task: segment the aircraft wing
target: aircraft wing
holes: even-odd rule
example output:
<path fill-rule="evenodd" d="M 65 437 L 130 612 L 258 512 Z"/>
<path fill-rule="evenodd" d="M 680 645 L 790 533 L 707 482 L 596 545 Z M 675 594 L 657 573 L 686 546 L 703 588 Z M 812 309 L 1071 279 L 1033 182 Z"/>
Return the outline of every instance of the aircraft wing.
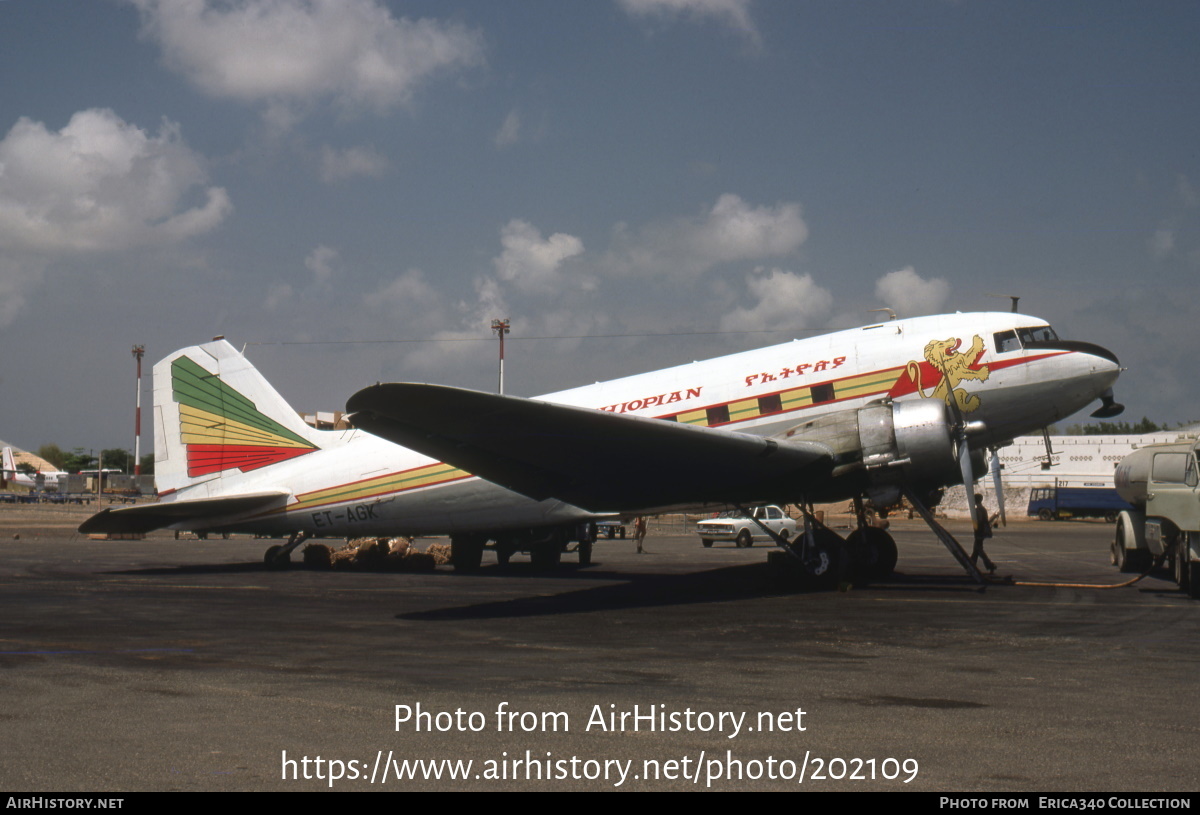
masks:
<path fill-rule="evenodd" d="M 143 533 L 185 521 L 212 519 L 239 514 L 276 505 L 282 506 L 291 492 L 282 489 L 255 493 L 200 499 L 165 502 L 118 508 L 107 508 L 87 519 L 79 528 L 80 533 Z"/>
<path fill-rule="evenodd" d="M 538 500 L 555 498 L 588 510 L 630 512 L 649 508 L 707 503 L 748 503 L 794 500 L 804 484 L 821 482 L 831 471 L 832 450 L 823 444 L 783 442 L 743 433 L 499 395 L 442 386 L 404 383 L 376 385 L 354 394 L 346 404 L 352 424 L 368 432 L 460 468 L 499 485 Z"/>

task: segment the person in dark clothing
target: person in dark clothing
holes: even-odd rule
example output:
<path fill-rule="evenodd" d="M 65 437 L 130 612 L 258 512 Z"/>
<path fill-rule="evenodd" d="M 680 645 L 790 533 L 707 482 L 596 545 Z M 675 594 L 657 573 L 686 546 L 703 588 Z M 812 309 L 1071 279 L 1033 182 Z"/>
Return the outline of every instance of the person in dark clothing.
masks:
<path fill-rule="evenodd" d="M 974 545 L 971 557 L 972 564 L 977 564 L 981 557 L 984 567 L 991 573 L 995 573 L 996 565 L 990 560 L 984 550 L 984 541 L 992 537 L 992 524 L 986 509 L 983 505 L 982 494 L 974 494 L 976 526 L 974 533 Z"/>

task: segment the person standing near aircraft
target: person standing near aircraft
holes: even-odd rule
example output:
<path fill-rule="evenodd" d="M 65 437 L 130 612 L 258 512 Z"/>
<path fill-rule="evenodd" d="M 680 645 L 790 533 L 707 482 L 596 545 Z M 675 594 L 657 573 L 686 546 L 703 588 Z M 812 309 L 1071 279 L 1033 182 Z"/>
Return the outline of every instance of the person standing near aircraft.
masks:
<path fill-rule="evenodd" d="M 647 529 L 647 522 L 645 516 L 638 516 L 634 522 L 634 535 L 637 545 L 637 553 L 644 553 L 643 544 Z"/>
<path fill-rule="evenodd" d="M 996 568 L 994 563 L 989 559 L 984 549 L 984 540 L 992 538 L 992 522 L 983 504 L 982 494 L 976 493 L 974 497 L 975 507 L 975 517 L 979 519 L 974 532 L 974 544 L 971 559 L 972 563 L 977 563 L 981 557 L 985 567 L 990 573 L 994 573 Z"/>

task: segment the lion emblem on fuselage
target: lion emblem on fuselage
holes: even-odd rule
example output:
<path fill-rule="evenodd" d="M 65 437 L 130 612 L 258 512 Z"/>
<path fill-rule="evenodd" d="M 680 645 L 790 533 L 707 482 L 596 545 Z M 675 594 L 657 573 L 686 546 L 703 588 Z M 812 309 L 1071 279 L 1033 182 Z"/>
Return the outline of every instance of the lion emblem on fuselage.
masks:
<path fill-rule="evenodd" d="M 971 346 L 964 352 L 959 351 L 962 341 L 960 337 L 943 340 L 932 340 L 924 348 L 924 359 L 941 374 L 941 378 L 930 394 L 925 392 L 925 386 L 922 381 L 920 364 L 913 360 L 908 363 L 907 372 L 923 398 L 939 398 L 950 405 L 951 399 L 961 412 L 970 413 L 977 409 L 981 403 L 980 397 L 969 393 L 959 385 L 966 378 L 985 382 L 991 374 L 987 365 L 972 367 L 984 352 L 984 342 L 980 335 L 975 335 Z"/>

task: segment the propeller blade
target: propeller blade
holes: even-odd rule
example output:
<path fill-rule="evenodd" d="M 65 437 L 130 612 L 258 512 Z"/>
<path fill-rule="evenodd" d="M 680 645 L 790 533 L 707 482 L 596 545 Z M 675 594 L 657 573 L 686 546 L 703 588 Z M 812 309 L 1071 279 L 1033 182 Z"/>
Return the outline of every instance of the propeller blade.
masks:
<path fill-rule="evenodd" d="M 959 433 L 958 454 L 959 464 L 962 475 L 963 483 L 974 529 L 979 530 L 982 524 L 987 522 L 987 518 L 980 518 L 974 498 L 974 475 L 971 460 L 969 447 L 966 442 L 965 431 Z"/>
<path fill-rule="evenodd" d="M 1001 466 L 998 454 L 998 449 L 992 447 L 991 454 L 992 454 L 990 468 L 992 473 L 994 488 L 997 499 L 999 516 L 1002 525 L 1006 526 L 1006 508 L 1001 473 Z"/>
<path fill-rule="evenodd" d="M 974 475 L 967 435 L 968 428 L 966 420 L 954 399 L 948 399 L 946 404 L 953 423 L 953 431 L 956 443 L 958 461 L 974 531 L 980 530 L 980 524 L 988 522 L 986 518 L 979 518 L 974 499 Z"/>

